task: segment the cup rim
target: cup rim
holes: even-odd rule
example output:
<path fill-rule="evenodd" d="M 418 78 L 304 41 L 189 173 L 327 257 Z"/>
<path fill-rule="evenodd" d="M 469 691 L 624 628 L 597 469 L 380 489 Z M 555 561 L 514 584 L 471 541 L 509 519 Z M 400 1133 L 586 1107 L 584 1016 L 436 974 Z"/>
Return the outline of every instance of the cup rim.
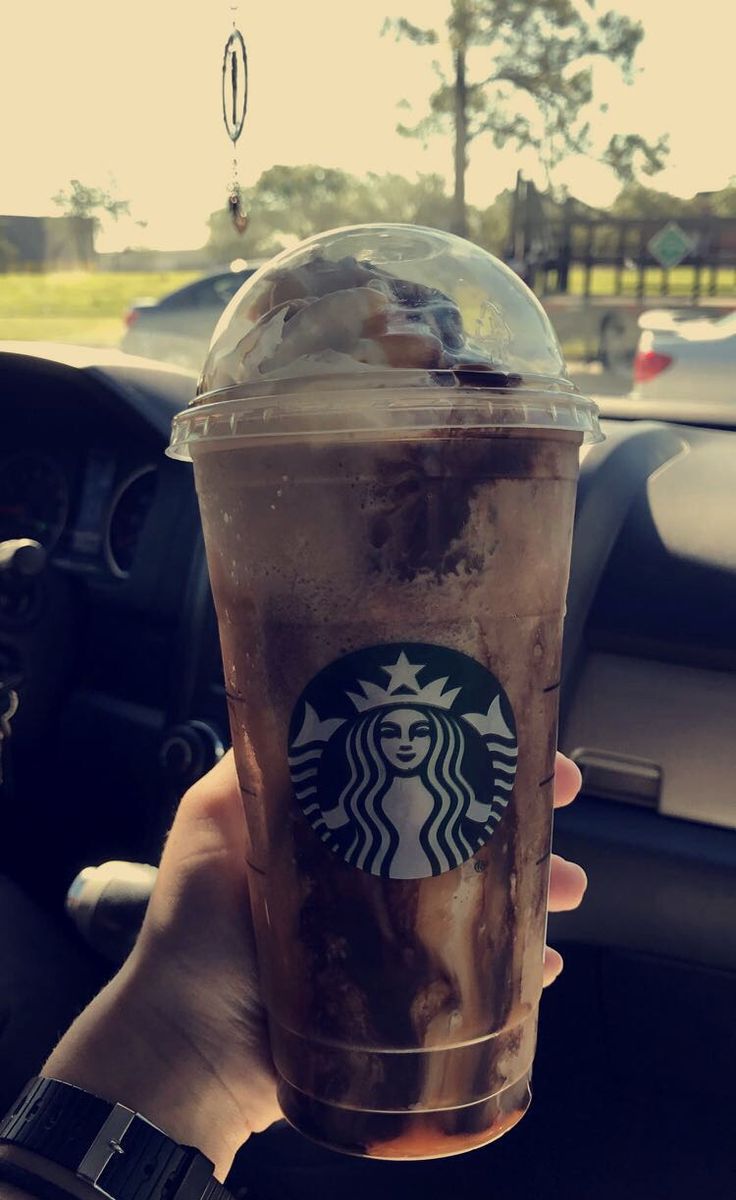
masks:
<path fill-rule="evenodd" d="M 242 444 L 267 438 L 301 440 L 342 437 L 383 438 L 426 434 L 430 431 L 453 433 L 472 430 L 518 429 L 580 434 L 584 442 L 602 441 L 597 405 L 567 379 L 484 371 L 371 371 L 345 376 L 337 374 L 239 384 L 198 396 L 174 418 L 168 456 L 190 461 L 194 446 L 222 447 L 236 439 Z M 372 390 L 370 403 L 366 403 L 366 390 Z"/>

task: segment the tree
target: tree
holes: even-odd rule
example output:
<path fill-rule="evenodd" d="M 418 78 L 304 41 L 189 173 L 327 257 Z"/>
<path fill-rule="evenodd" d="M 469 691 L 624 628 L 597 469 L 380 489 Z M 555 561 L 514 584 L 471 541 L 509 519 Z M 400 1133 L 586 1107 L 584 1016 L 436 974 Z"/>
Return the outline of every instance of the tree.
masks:
<path fill-rule="evenodd" d="M 62 208 L 66 216 L 93 219 L 97 228 L 100 223 L 100 211 L 105 212 L 117 221 L 121 215 L 130 215 L 130 201 L 117 199 L 107 190 L 82 184 L 78 179 L 71 179 L 68 189 L 61 189 L 52 199 L 53 203 Z"/>
<path fill-rule="evenodd" d="M 601 157 L 601 161 L 612 169 L 617 178 L 625 185 L 637 186 L 637 177 L 640 171 L 644 174 L 650 176 L 662 169 L 669 150 L 668 136 L 663 135 L 654 143 L 648 143 L 640 134 L 630 133 L 613 135 Z"/>
<path fill-rule="evenodd" d="M 635 219 L 655 219 L 663 222 L 679 216 L 696 215 L 692 207 L 692 202 L 666 192 L 644 186 L 634 182 L 626 185 L 613 202 L 610 211 L 614 216 Z"/>
<path fill-rule="evenodd" d="M 617 216 L 639 219 L 655 219 L 663 222 L 675 218 L 718 216 L 736 218 L 736 183 L 732 179 L 727 186 L 719 190 L 699 193 L 688 199 L 634 183 L 626 185 L 616 198 L 610 211 Z"/>
<path fill-rule="evenodd" d="M 369 219 L 351 215 L 365 210 L 365 184 L 341 170 L 308 164 L 296 166 L 277 165 L 265 171 L 253 187 L 244 191 L 243 202 L 250 221 L 244 235 L 236 234 L 224 209 L 210 216 L 210 246 L 219 257 L 260 257 L 269 255 L 320 230 L 347 223 L 354 219 Z"/>
<path fill-rule="evenodd" d="M 478 210 L 466 205 L 468 234 L 475 243 L 489 250 L 499 257 L 503 257 L 508 251 L 514 199 L 514 189 L 506 189 L 498 195 L 492 204 L 483 210 Z"/>
<path fill-rule="evenodd" d="M 702 201 L 714 215 L 724 217 L 736 217 L 736 181 L 732 178 L 728 186 L 715 193 L 705 201 Z"/>
<path fill-rule="evenodd" d="M 497 147 L 535 148 L 547 174 L 568 154 L 590 152 L 592 134 L 587 116 L 593 101 L 593 60 L 604 59 L 620 68 L 626 82 L 631 82 L 634 56 L 644 34 L 641 24 L 610 10 L 598 18 L 593 12 L 593 0 L 587 0 L 588 13 L 577 0 L 450 0 L 445 35 L 452 63 L 448 72 L 437 60 L 432 64 L 440 83 L 429 99 L 429 112 L 413 126 L 398 125 L 400 134 L 422 138 L 451 129 L 454 139 L 454 229 L 463 236 L 468 232 L 465 186 L 469 147 L 476 138 L 488 133 Z M 638 135 L 615 135 L 603 153 L 603 160 L 625 181 L 638 165 L 648 175 L 662 168 L 668 147 L 664 138 L 652 146 Z M 402 18 L 386 22 L 384 29 L 421 47 L 436 46 L 444 39 L 436 29 L 421 28 Z"/>
<path fill-rule="evenodd" d="M 83 261 L 88 257 L 88 243 L 84 235 L 84 220 L 92 220 L 94 230 L 98 231 L 102 223 L 101 214 L 105 214 L 117 222 L 121 216 L 130 216 L 130 201 L 116 198 L 110 190 L 83 184 L 79 179 L 71 179 L 68 188 L 63 188 L 52 197 L 52 202 L 63 210 L 64 215 L 70 218 L 73 222 L 79 258 Z M 136 221 L 137 225 L 142 228 L 147 224 L 143 221 Z"/>
<path fill-rule="evenodd" d="M 267 217 L 253 205 L 252 198 L 254 189 L 243 189 L 243 206 L 249 217 L 248 227 L 244 234 L 239 234 L 233 227 L 231 214 L 227 206 L 211 213 L 208 219 L 209 233 L 207 249 L 212 259 L 220 265 L 236 259 L 252 259 L 269 258 L 284 248 L 283 241 L 274 235 Z"/>
<path fill-rule="evenodd" d="M 441 176 L 427 173 L 413 182 L 397 174 L 380 175 L 373 173 L 361 179 L 344 171 L 308 164 L 296 166 L 276 165 L 263 173 L 255 185 L 244 193 L 244 204 L 251 220 L 243 236 L 235 233 L 227 209 L 218 210 L 209 217 L 210 236 L 208 245 L 214 258 L 222 262 L 236 257 L 253 258 L 267 257 L 288 245 L 312 234 L 337 226 L 376 221 L 405 222 L 449 229 L 452 217 L 452 203 Z"/>

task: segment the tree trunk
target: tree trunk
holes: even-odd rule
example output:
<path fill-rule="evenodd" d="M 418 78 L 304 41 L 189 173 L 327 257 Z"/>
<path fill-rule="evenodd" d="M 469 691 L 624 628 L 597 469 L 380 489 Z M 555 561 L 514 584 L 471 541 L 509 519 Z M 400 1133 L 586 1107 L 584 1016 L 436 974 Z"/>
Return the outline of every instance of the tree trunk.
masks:
<path fill-rule="evenodd" d="M 466 48 L 463 42 L 454 51 L 455 84 L 455 113 L 454 126 L 455 136 L 454 159 L 454 201 L 453 224 L 455 233 L 463 237 L 467 237 L 467 227 L 465 193 L 465 177 L 467 162 L 468 128 L 466 69 Z"/>

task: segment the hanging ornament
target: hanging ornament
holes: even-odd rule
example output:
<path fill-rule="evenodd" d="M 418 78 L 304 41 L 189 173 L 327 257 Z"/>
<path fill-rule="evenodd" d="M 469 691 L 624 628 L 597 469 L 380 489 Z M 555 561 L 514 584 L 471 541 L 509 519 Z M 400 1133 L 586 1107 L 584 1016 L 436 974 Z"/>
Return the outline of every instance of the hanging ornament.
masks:
<path fill-rule="evenodd" d="M 239 179 L 237 144 L 244 126 L 248 102 L 248 65 L 246 45 L 243 36 L 237 27 L 234 14 L 232 31 L 226 42 L 222 70 L 222 92 L 223 118 L 227 134 L 233 146 L 232 177 L 228 198 L 228 208 L 234 228 L 242 235 L 248 227 L 249 219 L 244 207 L 243 194 Z M 237 6 L 232 6 L 231 11 L 237 13 Z"/>
<path fill-rule="evenodd" d="M 242 192 L 237 181 L 233 186 L 228 199 L 228 206 L 232 222 L 237 232 L 241 234 L 244 234 L 249 224 L 249 215 L 244 211 Z"/>

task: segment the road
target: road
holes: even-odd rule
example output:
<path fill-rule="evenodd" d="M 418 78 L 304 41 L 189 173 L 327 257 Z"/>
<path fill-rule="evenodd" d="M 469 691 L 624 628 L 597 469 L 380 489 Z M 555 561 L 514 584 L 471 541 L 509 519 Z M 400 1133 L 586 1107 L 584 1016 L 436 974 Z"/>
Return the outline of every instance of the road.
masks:
<path fill-rule="evenodd" d="M 630 373 L 620 373 L 608 371 L 599 363 L 590 363 L 569 361 L 567 365 L 570 378 L 585 395 L 594 396 L 628 396 L 632 386 L 632 379 Z"/>

